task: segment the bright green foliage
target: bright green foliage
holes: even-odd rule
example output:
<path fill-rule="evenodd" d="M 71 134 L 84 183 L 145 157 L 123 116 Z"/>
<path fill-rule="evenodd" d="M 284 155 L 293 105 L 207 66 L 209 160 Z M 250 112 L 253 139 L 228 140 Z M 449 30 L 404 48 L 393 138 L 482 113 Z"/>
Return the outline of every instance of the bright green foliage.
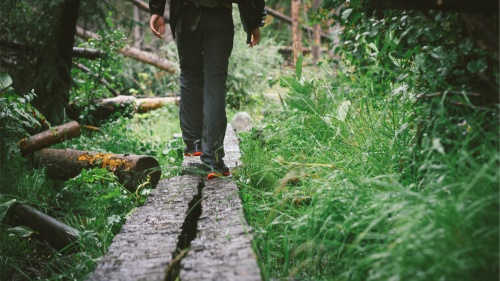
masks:
<path fill-rule="evenodd" d="M 447 109 L 442 101 L 437 101 L 431 108 L 441 113 L 428 120 L 416 117 L 429 114 L 429 107 L 413 104 L 413 95 L 396 84 L 386 96 L 374 91 L 371 77 L 365 77 L 353 85 L 348 77 L 337 78 L 328 82 L 314 81 L 309 82 L 283 77 L 291 89 L 283 109 L 275 109 L 261 129 L 243 137 L 242 145 L 244 165 L 238 172 L 246 214 L 257 234 L 257 246 L 263 268 L 270 277 L 324 280 L 436 280 L 441 278 L 467 280 L 498 278 L 499 195 L 498 152 L 497 119 L 492 117 L 493 112 L 467 112 Z"/>

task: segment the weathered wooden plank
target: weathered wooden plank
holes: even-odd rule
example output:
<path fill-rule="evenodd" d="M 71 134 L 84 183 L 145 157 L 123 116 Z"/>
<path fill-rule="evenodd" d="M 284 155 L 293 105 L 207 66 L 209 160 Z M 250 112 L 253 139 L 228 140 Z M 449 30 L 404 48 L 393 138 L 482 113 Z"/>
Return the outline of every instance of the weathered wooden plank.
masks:
<path fill-rule="evenodd" d="M 106 254 L 88 280 L 234 280 L 260 280 L 261 276 L 256 257 L 251 247 L 252 232 L 245 220 L 237 186 L 231 179 L 204 180 L 203 176 L 185 175 L 161 181 L 156 189 L 150 195 L 144 206 L 136 210 L 124 225 L 120 234 L 116 236 Z M 226 151 L 225 162 L 231 169 L 239 165 L 240 158 L 239 143 L 232 127 L 228 125 L 224 146 Z M 186 157 L 184 165 L 191 163 L 199 163 L 199 157 Z"/>
<path fill-rule="evenodd" d="M 198 221 L 198 234 L 196 239 L 191 242 L 191 250 L 181 263 L 180 280 L 261 280 L 260 271 L 257 263 L 257 259 L 251 247 L 251 229 L 246 222 L 243 214 L 243 210 L 236 184 L 223 178 L 206 181 L 202 193 L 203 198 L 202 205 L 203 212 Z"/>
<path fill-rule="evenodd" d="M 134 212 L 123 226 L 120 234 L 115 237 L 106 254 L 101 260 L 96 269 L 86 280 L 131 280 L 163 281 L 166 269 L 172 258 L 172 253 L 176 250 L 179 237 L 186 213 L 188 209 L 188 204 L 198 193 L 198 185 L 201 181 L 199 177 L 193 176 L 181 176 L 160 182 L 156 189 L 151 192 L 145 204 Z"/>
<path fill-rule="evenodd" d="M 240 200 L 236 183 L 230 179 L 219 179 L 205 180 L 202 192 L 202 213 L 198 221 L 198 233 L 196 239 L 191 242 L 191 250 L 181 262 L 180 280 L 261 280 L 260 270 L 257 263 L 257 258 L 251 247 L 252 231 L 244 217 L 242 204 Z M 230 123 L 226 132 L 224 145 L 225 153 L 224 161 L 231 170 L 240 164 L 239 142 Z"/>

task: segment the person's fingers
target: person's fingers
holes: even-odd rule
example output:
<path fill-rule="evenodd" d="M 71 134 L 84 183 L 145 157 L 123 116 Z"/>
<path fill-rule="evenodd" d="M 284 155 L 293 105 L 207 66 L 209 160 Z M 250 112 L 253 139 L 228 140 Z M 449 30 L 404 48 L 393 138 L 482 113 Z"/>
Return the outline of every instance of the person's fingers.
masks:
<path fill-rule="evenodd" d="M 164 31 L 164 24 L 159 20 L 159 16 L 158 15 L 154 15 L 151 17 L 150 24 L 150 28 L 154 36 L 161 39 Z"/>
<path fill-rule="evenodd" d="M 260 40 L 260 29 L 258 28 L 251 30 L 252 38 L 252 39 L 249 45 L 249 47 L 252 47 L 258 44 Z"/>
<path fill-rule="evenodd" d="M 257 45 L 260 41 L 260 33 L 258 33 L 255 37 L 254 35 L 253 45 Z"/>
<path fill-rule="evenodd" d="M 165 25 L 163 24 L 162 23 L 159 27 L 159 32 L 161 37 L 162 37 L 164 33 L 164 29 Z"/>

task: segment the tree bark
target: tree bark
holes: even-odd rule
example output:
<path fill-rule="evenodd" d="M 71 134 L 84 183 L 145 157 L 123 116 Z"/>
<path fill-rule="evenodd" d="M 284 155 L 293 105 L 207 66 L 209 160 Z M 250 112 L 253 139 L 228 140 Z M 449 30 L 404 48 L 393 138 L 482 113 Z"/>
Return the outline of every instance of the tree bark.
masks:
<path fill-rule="evenodd" d="M 299 25 L 300 11 L 300 7 L 301 5 L 300 0 L 292 0 L 292 35 L 294 62 L 294 66 L 297 62 L 298 57 L 302 54 L 302 38 Z"/>
<path fill-rule="evenodd" d="M 130 46 L 125 46 L 125 47 L 117 51 L 126 56 L 154 66 L 164 70 L 170 73 L 175 73 L 176 69 L 173 63 L 165 59 L 158 56 L 158 55 L 146 52 Z M 97 39 L 98 35 L 89 31 L 86 31 L 79 27 L 77 27 L 77 36 L 88 39 L 90 38 Z"/>
<path fill-rule="evenodd" d="M 138 49 L 141 49 L 142 41 L 142 30 L 141 28 L 137 23 L 134 27 L 134 47 Z M 134 5 L 133 12 L 133 17 L 135 22 L 141 22 L 141 18 L 140 11 L 139 7 L 135 6 Z"/>
<path fill-rule="evenodd" d="M 160 168 L 158 162 L 154 157 L 141 155 L 99 153 L 67 149 L 66 150 L 45 148 L 36 153 L 34 159 L 36 167 L 45 166 L 48 176 L 58 179 L 66 180 L 74 177 L 80 174 L 83 169 L 100 168 L 106 168 L 117 176 L 119 182 L 130 191 L 134 193 L 140 183 L 146 180 L 147 176 L 150 176 L 151 187 L 155 188 L 159 181 L 161 174 Z"/>
<path fill-rule="evenodd" d="M 33 230 L 37 231 L 49 244 L 49 245 L 58 250 L 62 250 L 65 249 L 70 251 L 76 249 L 77 245 L 73 245 L 80 237 L 79 231 L 45 214 L 29 206 L 22 204 L 17 204 L 12 207 L 10 211 L 10 217 L 12 217 L 15 225 L 21 225 L 29 227 Z M 70 249 L 69 246 L 75 246 Z"/>
<path fill-rule="evenodd" d="M 315 23 L 313 28 L 314 30 L 313 36 L 314 40 L 312 46 L 313 62 L 317 63 L 321 58 L 320 59 L 321 51 L 321 27 L 319 23 Z M 313 6 L 312 8 L 314 12 L 318 11 L 322 2 L 322 0 L 313 0 Z"/>
<path fill-rule="evenodd" d="M 22 139 L 19 143 L 19 145 L 22 155 L 27 155 L 33 152 L 50 146 L 54 144 L 59 143 L 72 138 L 79 136 L 81 133 L 80 125 L 75 121 L 74 121 L 58 126 L 54 127 L 50 129 L 35 135 Z"/>

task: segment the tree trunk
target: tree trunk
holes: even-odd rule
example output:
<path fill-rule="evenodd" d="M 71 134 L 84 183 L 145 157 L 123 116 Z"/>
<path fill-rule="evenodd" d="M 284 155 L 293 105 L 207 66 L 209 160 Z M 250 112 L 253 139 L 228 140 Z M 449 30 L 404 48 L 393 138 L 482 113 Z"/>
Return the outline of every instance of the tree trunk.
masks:
<path fill-rule="evenodd" d="M 67 150 L 45 148 L 35 154 L 34 162 L 36 167 L 45 166 L 47 170 L 47 174 L 53 178 L 65 180 L 72 178 L 80 174 L 83 169 L 100 168 L 106 168 L 117 176 L 120 183 L 131 192 L 135 192 L 139 184 L 146 180 L 147 176 L 150 176 L 150 182 L 153 189 L 158 184 L 161 174 L 160 168 L 156 159 L 150 156 L 127 154 L 117 154 L 99 153 L 66 149 Z"/>
<path fill-rule="evenodd" d="M 55 127 L 40 133 L 27 138 L 22 139 L 19 143 L 20 150 L 23 155 L 26 155 L 38 150 L 48 147 L 54 144 L 59 143 L 72 138 L 79 136 L 81 133 L 80 125 L 75 121 L 74 121 Z"/>
<path fill-rule="evenodd" d="M 164 70 L 170 73 L 175 73 L 176 69 L 173 63 L 165 59 L 158 56 L 158 55 L 146 52 L 130 46 L 126 46 L 118 51 L 118 52 L 126 56 L 154 66 Z M 77 34 L 78 36 L 86 39 L 91 38 L 95 39 L 98 38 L 98 35 L 89 31 L 86 31 L 79 27 L 77 27 Z"/>
<path fill-rule="evenodd" d="M 320 60 L 321 50 L 320 45 L 321 47 L 321 27 L 319 23 L 316 23 L 313 28 L 314 29 L 313 36 L 314 40 L 312 46 L 313 62 L 316 63 Z M 322 0 L 313 0 L 313 12 L 317 12 L 322 2 Z"/>
<path fill-rule="evenodd" d="M 62 124 L 64 117 L 64 110 L 69 101 L 69 93 L 71 81 L 71 70 L 72 50 L 74 42 L 75 29 L 80 5 L 80 0 L 69 0 L 62 2 L 58 10 L 59 18 L 54 26 L 55 32 L 54 41 L 54 48 L 58 57 L 54 62 L 54 58 L 46 57 L 44 53 L 40 59 L 45 63 L 55 63 L 57 71 L 51 75 L 46 77 L 52 80 L 44 81 L 38 81 L 35 90 L 37 97 L 33 100 L 33 104 L 46 118 L 52 125 Z"/>
<path fill-rule="evenodd" d="M 298 63 L 297 62 L 298 57 L 302 54 L 302 38 L 300 30 L 299 22 L 300 14 L 300 7 L 301 5 L 300 0 L 292 0 L 292 35 L 294 59 L 294 64 Z"/>
<path fill-rule="evenodd" d="M 29 206 L 22 204 L 17 204 L 12 207 L 10 211 L 10 217 L 12 217 L 15 225 L 19 225 L 26 226 L 39 233 L 49 244 L 49 245 L 58 250 L 66 249 L 67 250 L 74 250 L 77 245 L 73 245 L 75 248 L 69 249 L 68 246 L 70 246 L 78 240 L 80 236 L 79 231 L 45 214 Z"/>
<path fill-rule="evenodd" d="M 134 47 L 138 49 L 141 49 L 142 41 L 142 31 L 141 27 L 137 24 L 135 24 L 134 29 Z M 133 17 L 135 22 L 141 22 L 140 8 L 135 5 L 134 4 L 133 11 Z"/>

